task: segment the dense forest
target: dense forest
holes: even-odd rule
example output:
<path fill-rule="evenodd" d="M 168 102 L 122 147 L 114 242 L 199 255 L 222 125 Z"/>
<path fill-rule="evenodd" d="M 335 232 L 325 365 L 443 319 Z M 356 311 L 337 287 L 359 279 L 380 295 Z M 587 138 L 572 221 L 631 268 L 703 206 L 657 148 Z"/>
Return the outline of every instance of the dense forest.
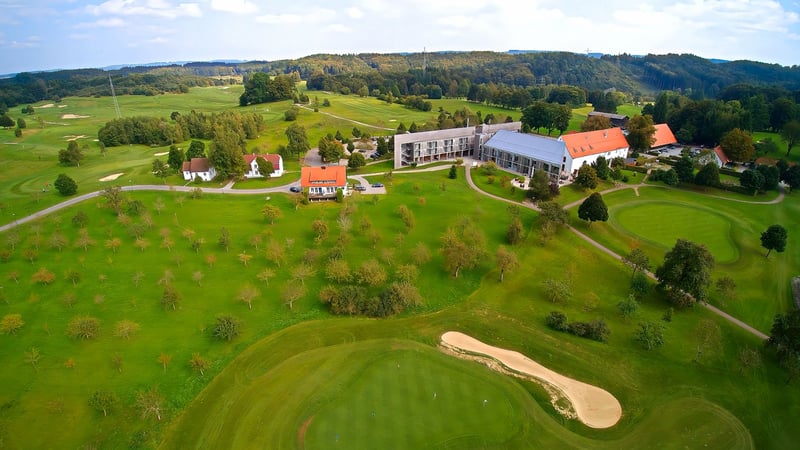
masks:
<path fill-rule="evenodd" d="M 16 74 L 13 78 L 0 79 L 0 109 L 73 95 L 82 96 L 110 95 L 109 75 L 119 95 L 153 95 L 166 92 L 183 92 L 190 87 L 247 81 L 248 75 L 262 72 L 272 75 L 290 74 L 308 81 L 309 88 L 355 93 L 366 89 L 368 95 L 391 92 L 394 96 L 421 95 L 429 97 L 455 96 L 520 108 L 533 100 L 546 98 L 549 92 L 541 92 L 542 87 L 550 85 L 568 85 L 580 87 L 588 92 L 614 90 L 647 99 L 662 90 L 677 91 L 695 100 L 715 98 L 727 87 L 738 84 L 770 86 L 789 91 L 800 91 L 800 66 L 787 67 L 750 61 L 718 63 L 691 55 L 605 55 L 599 58 L 566 52 L 499 53 L 491 52 L 436 52 L 438 53 L 386 54 L 312 55 L 300 59 L 235 63 L 212 63 L 200 62 L 177 65 L 129 67 L 116 70 L 85 69 Z"/>

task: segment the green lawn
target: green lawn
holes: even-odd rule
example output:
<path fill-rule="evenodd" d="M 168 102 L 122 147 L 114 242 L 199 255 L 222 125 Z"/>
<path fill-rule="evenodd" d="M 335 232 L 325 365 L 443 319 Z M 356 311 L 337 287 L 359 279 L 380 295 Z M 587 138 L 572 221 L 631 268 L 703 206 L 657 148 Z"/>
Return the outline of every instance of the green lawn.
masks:
<path fill-rule="evenodd" d="M 722 263 L 733 263 L 738 257 L 738 251 L 731 238 L 731 225 L 727 217 L 716 214 L 713 210 L 706 210 L 688 205 L 643 201 L 641 202 L 629 202 L 613 211 L 612 220 L 628 232 L 664 248 L 671 248 L 679 238 L 688 239 L 703 243 L 707 246 L 717 262 Z"/>
<path fill-rule="evenodd" d="M 332 448 L 599 448 L 792 448 L 799 439 L 800 391 L 786 384 L 786 374 L 766 351 L 758 368 L 743 371 L 738 359 L 742 348 L 763 348 L 760 340 L 702 308 L 675 311 L 671 323 L 660 321 L 668 306 L 655 291 L 642 300 L 635 318 L 622 319 L 616 304 L 628 295 L 630 270 L 562 227 L 546 244 L 537 239 L 536 213 L 524 207 L 519 212 L 529 238 L 512 249 L 520 261 L 501 284 L 494 257 L 512 217 L 507 204 L 476 193 L 466 185 L 463 167 L 454 181 L 444 171 L 379 175 L 389 162 L 363 168 L 370 182 L 386 183 L 387 196 L 352 196 L 346 205 L 329 202 L 295 206 L 287 194 L 269 195 L 284 214 L 271 225 L 262 218 L 265 196 L 204 195 L 198 200 L 176 192 L 135 192 L 127 195 L 147 208 L 144 214 L 120 218 L 95 198 L 0 235 L 0 315 L 21 314 L 25 324 L 17 335 L 0 335 L 0 448 Z M 800 245 L 792 245 L 791 231 L 800 228 L 800 200 L 791 194 L 780 204 L 749 204 L 751 197 L 712 198 L 719 193 L 648 186 L 605 194 L 612 220 L 587 226 L 570 210 L 572 225 L 621 255 L 641 247 L 656 267 L 678 235 L 707 244 L 718 260 L 712 277 L 731 276 L 737 283 L 736 298 L 721 298 L 712 288 L 711 301 L 733 315 L 767 332 L 775 315 L 791 308 L 789 279 L 800 272 Z M 63 107 L 39 108 L 45 127 L 35 121 L 18 144 L 0 144 L 8 169 L 2 176 L 0 222 L 7 223 L 62 199 L 40 188 L 63 170 L 77 179 L 82 193 L 105 187 L 99 177 L 122 172 L 115 185 L 160 183 L 148 172 L 151 159 L 166 148 L 118 147 L 101 156 L 93 140 L 99 126 L 114 115 L 109 98 L 66 98 Z M 599 431 L 558 415 L 544 388 L 438 352 L 441 333 L 460 330 L 492 345 L 518 351 L 562 374 L 606 389 L 620 400 L 624 415 L 617 426 Z M 417 286 L 424 303 L 395 317 L 378 320 L 331 316 L 317 294 L 327 284 L 326 269 L 336 247 L 354 273 L 369 259 L 377 259 L 391 282 L 399 265 L 412 263 L 412 250 L 420 244 L 430 251 L 430 260 L 419 263 Z M 168 116 L 170 111 L 219 111 L 235 107 L 241 87 L 193 89 L 187 96 L 119 97 L 122 113 Z M 487 252 L 475 267 L 463 269 L 457 279 L 445 270 L 440 239 L 447 227 L 479 226 L 486 236 Z M 431 116 L 371 99 L 324 94 L 332 103 L 330 110 L 368 123 L 394 125 L 398 119 Z M 561 310 L 572 320 L 604 320 L 613 332 L 604 344 L 549 330 L 543 318 L 552 310 Z M 252 108 L 264 115 L 268 129 L 248 146 L 272 151 L 285 140 L 284 102 Z M 297 119 L 308 128 L 312 144 L 323 134 L 353 129 L 350 122 L 305 110 Z M 53 161 L 69 136 L 82 135 L 90 150 L 80 168 L 60 168 Z M 791 230 L 788 250 L 765 259 L 758 235 L 774 222 Z M 645 352 L 633 337 L 640 320 L 665 324 L 665 346 Z M 155 388 L 164 398 L 162 420 L 143 419 L 135 404 L 138 392 Z M 228 343 L 211 337 L 215 316 L 230 313 L 243 320 L 241 335 Z M 99 319 L 98 338 L 84 341 L 66 337 L 67 322 L 85 314 Z M 89 397 L 97 390 L 111 390 L 119 399 L 107 418 L 87 405 Z M 698 358 L 699 328 L 705 320 L 719 326 L 720 341 Z M 546 300 L 544 280 L 567 280 L 572 296 L 558 305 Z M 172 284 L 183 298 L 176 311 L 162 309 L 164 284 Z M 567 185 L 557 200 L 561 205 L 578 201 L 591 193 Z M 123 319 L 140 324 L 140 330 L 127 340 L 115 331 Z M 194 352 L 211 361 L 204 374 L 193 371 L 187 363 Z M 305 291 L 290 309 L 283 299 L 288 288 L 300 285 Z M 328 225 L 328 237 L 317 240 L 310 224 L 319 219 Z M 403 204 L 414 214 L 414 227 L 406 228 L 397 211 Z M 46 286 L 31 277 L 43 267 L 56 277 Z M 258 290 L 251 309 L 239 299 L 247 286 Z M 86 232 L 72 222 L 79 211 L 87 215 Z M 243 188 L 272 186 L 277 180 L 240 183 Z M 476 169 L 472 174 L 483 189 L 494 189 Z M 219 243 L 223 228 L 231 235 L 229 249 Z M 34 366 L 26 355 L 34 347 L 41 355 Z M 497 194 L 521 200 L 522 189 Z M 84 119 L 60 119 L 66 113 L 92 116 Z M 310 266 L 312 275 L 297 277 L 302 265 Z M 172 356 L 165 369 L 158 360 L 160 354 Z M 287 170 L 299 171 L 299 161 L 287 161 Z M 16 142 L 1 130 L 0 142 Z M 454 108 L 468 102 L 442 100 Z M 376 299 L 382 287 L 369 288 Z M 86 250 L 79 242 L 88 234 Z M 167 182 L 182 184 L 176 175 Z"/>

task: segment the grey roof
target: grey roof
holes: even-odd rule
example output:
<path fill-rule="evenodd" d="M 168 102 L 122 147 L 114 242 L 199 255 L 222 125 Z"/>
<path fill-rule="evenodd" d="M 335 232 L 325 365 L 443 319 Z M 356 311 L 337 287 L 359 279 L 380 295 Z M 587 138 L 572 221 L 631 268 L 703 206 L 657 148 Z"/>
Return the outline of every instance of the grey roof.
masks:
<path fill-rule="evenodd" d="M 621 120 L 629 119 L 630 118 L 626 115 L 611 113 L 602 112 L 596 111 L 591 111 L 593 112 L 589 112 L 587 116 L 601 116 L 606 117 L 610 119 Z"/>
<path fill-rule="evenodd" d="M 551 138 L 542 136 L 499 130 L 496 134 L 485 143 L 483 147 L 489 147 L 546 162 L 560 165 L 566 152 L 566 146 L 564 142 Z"/>

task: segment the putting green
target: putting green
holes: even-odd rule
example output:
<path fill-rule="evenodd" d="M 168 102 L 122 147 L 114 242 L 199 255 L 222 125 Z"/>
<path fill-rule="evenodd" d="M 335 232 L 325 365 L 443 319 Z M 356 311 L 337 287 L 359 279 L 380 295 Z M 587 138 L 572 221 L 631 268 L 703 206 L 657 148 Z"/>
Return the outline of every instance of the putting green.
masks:
<path fill-rule="evenodd" d="M 329 448 L 336 443 L 347 448 L 420 448 L 457 444 L 458 448 L 503 444 L 521 429 L 525 409 L 516 397 L 524 392 L 516 388 L 510 379 L 494 374 L 475 364 L 456 364 L 437 351 L 417 345 L 403 345 L 404 349 L 384 353 L 383 357 L 373 359 L 345 390 L 334 397 L 314 415 L 305 437 L 305 449 Z"/>
<path fill-rule="evenodd" d="M 671 249 L 678 238 L 683 238 L 706 245 L 718 263 L 729 263 L 738 259 L 739 252 L 731 236 L 731 221 L 723 215 L 711 210 L 683 204 L 659 202 L 636 202 L 611 209 L 611 219 L 628 232 L 652 243 Z"/>

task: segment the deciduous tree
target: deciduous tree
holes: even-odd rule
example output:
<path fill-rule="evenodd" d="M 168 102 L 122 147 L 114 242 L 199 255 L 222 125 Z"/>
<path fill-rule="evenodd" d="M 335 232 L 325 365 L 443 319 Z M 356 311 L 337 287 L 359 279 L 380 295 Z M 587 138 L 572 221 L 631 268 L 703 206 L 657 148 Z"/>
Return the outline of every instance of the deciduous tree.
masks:
<path fill-rule="evenodd" d="M 575 179 L 575 184 L 585 189 L 595 189 L 599 183 L 599 179 L 597 175 L 596 170 L 592 167 L 587 164 L 582 166 L 578 169 L 578 173 Z"/>
<path fill-rule="evenodd" d="M 164 398 L 154 387 L 146 391 L 142 391 L 137 394 L 136 405 L 137 409 L 141 412 L 142 419 L 146 419 L 150 417 L 155 417 L 159 422 L 162 418 L 162 414 Z"/>
<path fill-rule="evenodd" d="M 71 319 L 68 323 L 66 333 L 68 337 L 81 340 L 90 340 L 98 337 L 100 329 L 100 323 L 97 318 L 88 316 L 78 316 Z"/>
<path fill-rule="evenodd" d="M 115 395 L 112 391 L 100 390 L 93 393 L 88 402 L 89 406 L 99 412 L 102 412 L 104 416 L 107 416 L 109 411 L 114 407 L 117 402 L 117 399 Z"/>
<path fill-rule="evenodd" d="M 588 197 L 579 207 L 578 212 L 578 217 L 582 220 L 588 221 L 590 225 L 595 221 L 602 221 L 604 222 L 608 220 L 608 209 L 604 202 L 600 193 L 596 192 Z"/>
<path fill-rule="evenodd" d="M 22 318 L 21 314 L 16 313 L 12 314 L 6 314 L 0 321 L 0 333 L 5 334 L 11 335 L 15 335 L 25 324 Z"/>
<path fill-rule="evenodd" d="M 210 367 L 211 363 L 208 359 L 195 352 L 192 355 L 189 361 L 189 365 L 193 370 L 197 372 L 203 377 L 205 371 Z"/>
<path fill-rule="evenodd" d="M 497 266 L 500 271 L 500 276 L 499 281 L 503 283 L 505 272 L 508 271 L 512 271 L 519 267 L 519 262 L 515 253 L 503 246 L 499 246 L 496 255 Z"/>
<path fill-rule="evenodd" d="M 622 257 L 623 263 L 632 269 L 632 278 L 638 273 L 650 270 L 650 259 L 641 249 L 637 248 Z"/>
<path fill-rule="evenodd" d="M 694 301 L 705 301 L 707 295 L 706 291 L 711 282 L 710 273 L 715 263 L 713 257 L 705 245 L 699 245 L 684 239 L 678 239 L 675 245 L 665 256 L 663 265 L 658 268 L 655 274 L 659 282 L 659 286 L 667 290 L 672 301 L 678 306 L 688 306 Z"/>
<path fill-rule="evenodd" d="M 639 323 L 639 329 L 636 331 L 635 336 L 636 340 L 647 350 L 651 350 L 664 344 L 664 337 L 663 333 L 664 329 L 663 325 L 650 321 Z"/>
<path fill-rule="evenodd" d="M 626 138 L 628 142 L 630 149 L 637 152 L 642 152 L 650 149 L 655 142 L 655 128 L 652 115 L 641 115 L 637 114 L 630 118 L 627 126 L 628 134 Z"/>
<path fill-rule="evenodd" d="M 772 250 L 780 253 L 785 250 L 787 239 L 787 231 L 782 225 L 774 224 L 761 234 L 761 245 L 768 250 L 766 257 L 769 257 Z"/>
<path fill-rule="evenodd" d="M 720 142 L 720 146 L 727 156 L 732 160 L 738 162 L 749 162 L 753 157 L 755 153 L 755 149 L 752 137 L 748 132 L 738 128 L 734 128 L 723 136 Z"/>
<path fill-rule="evenodd" d="M 222 314 L 217 316 L 213 329 L 213 336 L 220 340 L 230 341 L 239 335 L 241 330 L 242 321 L 238 318 L 230 314 Z"/>
<path fill-rule="evenodd" d="M 78 185 L 72 178 L 67 175 L 62 173 L 58 175 L 54 183 L 56 190 L 63 196 L 67 196 L 74 195 L 77 191 Z"/>

